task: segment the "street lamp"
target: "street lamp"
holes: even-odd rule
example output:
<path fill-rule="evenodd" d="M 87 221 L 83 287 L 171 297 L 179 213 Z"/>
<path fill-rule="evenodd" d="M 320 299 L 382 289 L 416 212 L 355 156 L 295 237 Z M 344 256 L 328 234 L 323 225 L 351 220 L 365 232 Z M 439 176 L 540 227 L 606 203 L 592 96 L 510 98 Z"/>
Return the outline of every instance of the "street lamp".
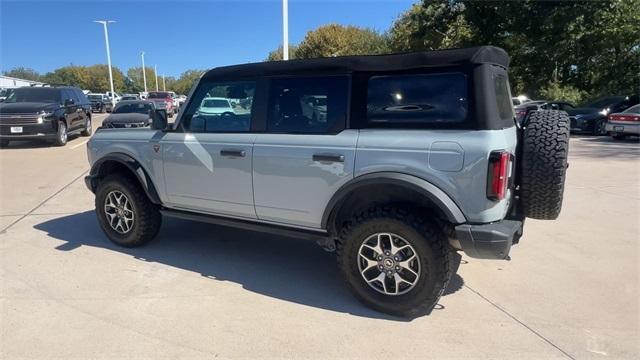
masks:
<path fill-rule="evenodd" d="M 108 64 L 109 76 L 111 92 L 111 96 L 112 106 L 115 107 L 115 94 L 114 90 L 112 70 L 110 54 L 109 40 L 108 33 L 107 24 L 111 23 L 115 23 L 115 21 L 109 20 L 96 20 L 95 23 L 99 23 L 103 25 L 104 29 L 106 47 Z"/>
<path fill-rule="evenodd" d="M 289 58 L 288 33 L 288 0 L 283 0 L 283 55 L 283 60 L 288 60 Z"/>
<path fill-rule="evenodd" d="M 155 82 L 156 91 L 160 90 L 158 88 L 158 80 L 157 69 L 157 65 L 154 65 Z"/>
<path fill-rule="evenodd" d="M 146 76 L 146 72 L 144 58 L 144 51 L 141 52 L 142 62 L 142 69 L 143 75 L 144 89 L 145 95 L 147 92 L 147 87 Z"/>

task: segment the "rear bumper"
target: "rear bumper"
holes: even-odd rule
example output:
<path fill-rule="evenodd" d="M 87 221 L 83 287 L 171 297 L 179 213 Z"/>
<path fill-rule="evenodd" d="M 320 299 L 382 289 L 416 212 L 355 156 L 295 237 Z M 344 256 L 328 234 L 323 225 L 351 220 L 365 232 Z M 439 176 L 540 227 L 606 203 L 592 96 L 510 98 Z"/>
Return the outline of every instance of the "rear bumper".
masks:
<path fill-rule="evenodd" d="M 463 251 L 470 257 L 484 259 L 507 259 L 512 244 L 517 243 L 523 231 L 523 221 L 515 220 L 503 220 L 495 223 L 473 225 L 471 224 L 463 224 L 455 227 L 456 237 Z"/>
<path fill-rule="evenodd" d="M 606 131 L 613 135 L 620 134 L 640 135 L 640 124 L 637 123 L 635 124 L 631 122 L 619 122 L 611 123 L 613 122 L 608 122 L 605 127 Z"/>

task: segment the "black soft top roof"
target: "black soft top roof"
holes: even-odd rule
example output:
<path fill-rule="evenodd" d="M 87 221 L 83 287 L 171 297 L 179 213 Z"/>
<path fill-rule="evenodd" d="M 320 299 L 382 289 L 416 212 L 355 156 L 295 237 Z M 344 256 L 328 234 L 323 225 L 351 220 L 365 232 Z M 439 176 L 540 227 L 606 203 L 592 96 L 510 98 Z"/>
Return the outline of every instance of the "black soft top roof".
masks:
<path fill-rule="evenodd" d="M 492 46 L 481 46 L 477 47 L 384 55 L 352 56 L 347 56 L 324 58 L 302 59 L 283 61 L 275 61 L 218 67 L 207 71 L 203 76 L 204 80 L 225 77 L 247 77 L 277 75 L 290 75 L 316 73 L 344 73 L 362 71 L 389 71 L 413 69 L 428 67 L 457 66 L 481 64 L 493 64 L 508 68 L 509 64 L 509 56 L 503 49 Z"/>

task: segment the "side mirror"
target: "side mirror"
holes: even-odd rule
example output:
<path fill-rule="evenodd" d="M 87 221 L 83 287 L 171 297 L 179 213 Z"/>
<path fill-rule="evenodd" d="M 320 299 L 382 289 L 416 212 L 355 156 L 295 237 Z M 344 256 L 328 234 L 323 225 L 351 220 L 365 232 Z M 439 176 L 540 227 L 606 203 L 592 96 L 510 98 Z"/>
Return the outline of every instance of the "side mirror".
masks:
<path fill-rule="evenodd" d="M 168 126 L 168 122 L 167 111 L 164 109 L 158 109 L 154 110 L 150 110 L 150 116 L 152 120 L 151 128 L 155 130 L 167 130 Z"/>
<path fill-rule="evenodd" d="M 75 105 L 73 104 L 75 103 L 73 99 L 67 99 L 64 101 L 64 105 L 67 106 Z"/>

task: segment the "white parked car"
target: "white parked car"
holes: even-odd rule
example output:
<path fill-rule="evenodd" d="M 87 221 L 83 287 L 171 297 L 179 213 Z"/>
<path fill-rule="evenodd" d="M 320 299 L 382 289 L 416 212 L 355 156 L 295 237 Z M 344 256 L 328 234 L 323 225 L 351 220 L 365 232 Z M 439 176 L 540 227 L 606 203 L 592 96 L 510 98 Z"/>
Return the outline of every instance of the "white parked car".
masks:
<path fill-rule="evenodd" d="M 199 113 L 205 115 L 235 115 L 235 112 L 228 98 L 214 97 L 208 97 L 204 98 L 198 110 Z"/>

